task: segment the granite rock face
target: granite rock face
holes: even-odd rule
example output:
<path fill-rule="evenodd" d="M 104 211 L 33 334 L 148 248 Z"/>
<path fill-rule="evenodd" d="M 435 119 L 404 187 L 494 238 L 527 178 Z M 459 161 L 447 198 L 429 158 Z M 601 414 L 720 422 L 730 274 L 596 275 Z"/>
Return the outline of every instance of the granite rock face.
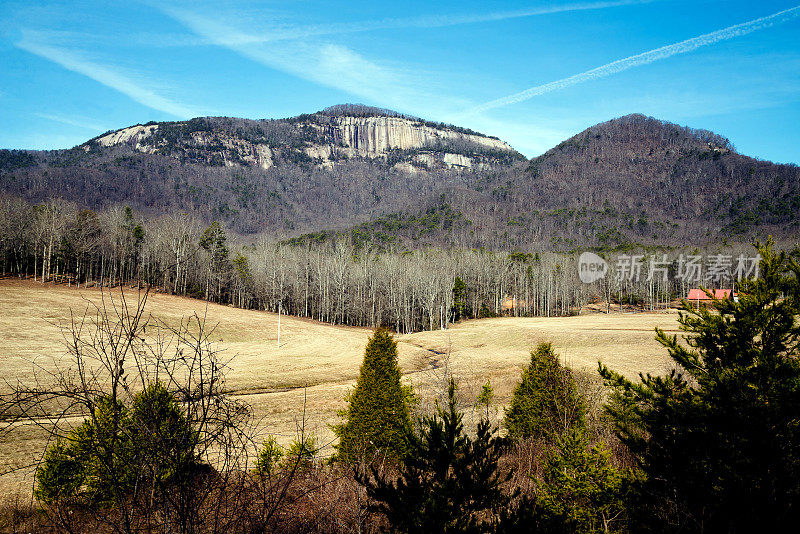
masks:
<path fill-rule="evenodd" d="M 96 139 L 97 143 L 102 146 L 107 147 L 123 144 L 131 144 L 138 150 L 144 152 L 148 151 L 147 145 L 143 141 L 150 137 L 153 132 L 158 129 L 158 124 L 143 126 L 139 125 L 121 129 L 104 135 Z"/>
<path fill-rule="evenodd" d="M 105 134 L 84 145 L 87 150 L 92 143 L 105 147 L 126 145 L 141 153 L 170 155 L 180 160 L 203 164 L 231 166 L 240 165 L 256 166 L 267 169 L 275 165 L 279 158 L 298 154 L 321 166 L 330 167 L 342 159 L 361 158 L 372 159 L 394 157 L 394 165 L 403 170 L 441 168 L 455 169 L 483 168 L 497 163 L 497 158 L 507 154 L 516 154 L 513 148 L 499 139 L 408 118 L 387 116 L 360 117 L 313 114 L 283 121 L 272 121 L 294 130 L 291 142 L 241 134 L 242 129 L 221 129 L 210 127 L 194 130 L 189 127 L 193 121 L 139 125 L 129 127 Z M 241 119 L 222 119 L 234 122 Z M 243 121 L 254 124 L 259 121 Z"/>
<path fill-rule="evenodd" d="M 463 133 L 448 129 L 431 127 L 419 122 L 399 117 L 330 117 L 331 122 L 326 132 L 334 142 L 350 148 L 358 155 L 368 157 L 380 156 L 393 149 L 404 150 L 431 147 L 444 141 L 464 141 L 477 144 L 491 150 L 508 151 L 513 150 L 508 144 L 498 139 L 477 135 Z"/>

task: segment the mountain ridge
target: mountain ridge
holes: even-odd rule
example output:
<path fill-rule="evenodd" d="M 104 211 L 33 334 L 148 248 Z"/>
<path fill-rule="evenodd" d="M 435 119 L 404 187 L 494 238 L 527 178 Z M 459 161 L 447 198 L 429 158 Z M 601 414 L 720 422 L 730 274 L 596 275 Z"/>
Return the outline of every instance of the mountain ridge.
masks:
<path fill-rule="evenodd" d="M 386 158 L 393 152 L 415 152 L 405 161 L 406 169 L 435 165 L 449 168 L 492 165 L 492 158 L 525 158 L 509 145 L 495 137 L 490 137 L 468 129 L 432 122 L 386 110 L 364 106 L 341 105 L 330 107 L 318 112 L 285 119 L 256 120 L 227 117 L 201 117 L 183 121 L 139 124 L 107 132 L 78 146 L 88 152 L 96 145 L 106 147 L 126 145 L 141 153 L 170 155 L 203 147 L 209 153 L 203 164 L 256 165 L 265 170 L 275 165 L 276 150 L 293 150 L 296 157 L 306 157 L 319 164 L 330 167 L 337 161 L 354 157 Z"/>
<path fill-rule="evenodd" d="M 357 105 L 345 105 L 287 119 L 263 120 L 211 117 L 172 122 L 141 124 L 102 134 L 72 149 L 51 152 L 0 151 L 0 190 L 37 203 L 56 196 L 93 209 L 125 203 L 151 215 L 177 211 L 193 212 L 206 221 L 219 219 L 238 234 L 271 233 L 281 240 L 319 231 L 331 235 L 356 231 L 361 239 L 383 245 L 410 247 L 432 245 L 559 248 L 579 246 L 622 246 L 628 243 L 680 242 L 690 237 L 704 241 L 722 238 L 747 239 L 769 232 L 792 237 L 797 232 L 800 209 L 800 175 L 797 166 L 775 164 L 740 155 L 726 138 L 705 130 L 698 130 L 635 114 L 596 124 L 529 161 L 501 140 L 466 129 L 431 122 L 379 108 Z M 373 239 L 371 228 L 383 237 Z"/>

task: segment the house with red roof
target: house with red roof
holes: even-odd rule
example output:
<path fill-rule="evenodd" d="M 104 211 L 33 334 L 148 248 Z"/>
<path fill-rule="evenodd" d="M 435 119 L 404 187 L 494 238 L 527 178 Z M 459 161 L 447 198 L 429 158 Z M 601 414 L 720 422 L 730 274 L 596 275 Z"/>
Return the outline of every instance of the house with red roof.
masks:
<path fill-rule="evenodd" d="M 693 288 L 688 292 L 687 300 L 698 303 L 702 302 L 705 303 L 710 303 L 712 299 L 704 290 L 697 288 Z M 729 299 L 738 300 L 738 295 L 731 289 L 716 289 L 710 290 L 711 294 L 718 300 L 725 299 Z"/>

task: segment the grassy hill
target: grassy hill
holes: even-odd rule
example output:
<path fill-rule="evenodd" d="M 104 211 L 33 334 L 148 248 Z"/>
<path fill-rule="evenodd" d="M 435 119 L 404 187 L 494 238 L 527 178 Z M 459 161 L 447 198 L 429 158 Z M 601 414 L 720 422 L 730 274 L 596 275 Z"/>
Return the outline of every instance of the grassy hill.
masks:
<path fill-rule="evenodd" d="M 193 312 L 205 317 L 209 324 L 216 324 L 212 338 L 225 359 L 230 358 L 226 387 L 252 404 L 264 434 L 274 434 L 283 444 L 293 440 L 305 407 L 307 432 L 317 434 L 322 444 L 330 445 L 332 435 L 327 425 L 337 421 L 336 410 L 344 407 L 343 396 L 355 382 L 370 329 L 336 326 L 285 316 L 281 317 L 281 347 L 277 347 L 277 314 L 239 309 L 170 295 L 151 294 L 146 311 L 171 325 Z M 668 370 L 668 357 L 652 336 L 655 325 L 677 332 L 675 313 L 643 313 L 635 314 L 596 314 L 556 318 L 502 318 L 466 321 L 447 329 L 399 336 L 399 362 L 404 376 L 426 399 L 436 393 L 445 364 L 460 380 L 463 400 L 470 404 L 487 378 L 491 380 L 500 406 L 506 404 L 533 347 L 541 341 L 551 341 L 567 364 L 593 376 L 598 359 L 634 378 L 639 372 L 662 373 Z M 58 324 L 68 320 L 71 313 L 81 315 L 90 303 L 99 303 L 103 296 L 98 289 L 78 289 L 3 278 L 0 283 L 0 361 L 3 381 L 28 381 L 64 362 L 65 349 Z M 18 469 L 0 478 L 0 492 L 30 488 L 31 467 L 44 448 L 45 431 L 34 427 L 0 437 L 0 472 Z M 120 298 L 117 290 L 103 298 Z M 133 298 L 136 290 L 128 289 L 128 298 Z"/>

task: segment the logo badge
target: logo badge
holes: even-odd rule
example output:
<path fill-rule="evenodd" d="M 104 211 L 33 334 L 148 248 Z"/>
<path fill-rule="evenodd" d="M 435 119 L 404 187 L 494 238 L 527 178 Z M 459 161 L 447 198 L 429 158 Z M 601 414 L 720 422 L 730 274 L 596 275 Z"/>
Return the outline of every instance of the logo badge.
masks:
<path fill-rule="evenodd" d="M 596 254 L 589 252 L 585 252 L 580 255 L 578 262 L 579 276 L 581 281 L 588 284 L 601 279 L 608 273 L 608 264 L 604 259 Z"/>

